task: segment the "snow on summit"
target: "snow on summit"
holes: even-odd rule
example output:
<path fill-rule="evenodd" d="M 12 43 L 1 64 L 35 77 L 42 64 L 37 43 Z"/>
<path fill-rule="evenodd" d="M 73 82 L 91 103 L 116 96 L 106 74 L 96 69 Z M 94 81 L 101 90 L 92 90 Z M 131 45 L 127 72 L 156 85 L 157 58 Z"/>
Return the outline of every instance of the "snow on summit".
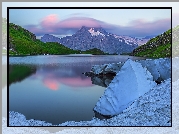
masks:
<path fill-rule="evenodd" d="M 92 28 L 88 30 L 90 32 L 92 36 L 96 36 L 101 35 L 104 37 L 105 35 L 98 31 L 96 32 L 95 33 L 94 28 Z"/>

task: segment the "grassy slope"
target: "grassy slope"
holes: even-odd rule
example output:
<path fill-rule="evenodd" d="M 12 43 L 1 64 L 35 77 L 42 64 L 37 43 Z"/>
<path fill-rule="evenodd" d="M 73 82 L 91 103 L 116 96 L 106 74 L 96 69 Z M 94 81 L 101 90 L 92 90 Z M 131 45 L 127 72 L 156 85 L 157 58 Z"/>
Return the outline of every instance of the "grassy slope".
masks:
<path fill-rule="evenodd" d="M 171 57 L 171 30 L 169 30 L 160 35 L 154 38 L 153 38 L 150 40 L 145 44 L 141 46 L 140 46 L 134 50 L 132 55 L 137 56 L 145 57 L 158 58 L 167 57 Z"/>
<path fill-rule="evenodd" d="M 11 47 L 12 45 L 13 50 L 10 50 L 9 53 L 13 55 L 16 54 L 24 55 L 28 54 L 32 55 L 41 54 L 78 54 L 82 53 L 85 54 L 103 54 L 105 53 L 98 49 L 93 49 L 85 51 L 73 50 L 64 46 L 61 44 L 53 42 L 44 43 L 39 40 L 34 38 L 36 36 L 32 34 L 32 33 L 21 27 L 12 23 L 9 24 L 10 41 L 9 43 Z"/>

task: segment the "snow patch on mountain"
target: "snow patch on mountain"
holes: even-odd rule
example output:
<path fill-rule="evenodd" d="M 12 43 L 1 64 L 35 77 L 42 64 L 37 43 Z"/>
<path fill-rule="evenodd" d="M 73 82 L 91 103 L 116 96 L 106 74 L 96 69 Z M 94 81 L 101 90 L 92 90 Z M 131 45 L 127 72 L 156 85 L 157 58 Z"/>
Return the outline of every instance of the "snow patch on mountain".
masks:
<path fill-rule="evenodd" d="M 149 38 L 142 38 L 142 39 L 134 37 L 128 36 L 123 36 L 125 35 L 121 36 L 123 35 L 118 36 L 120 35 L 114 35 L 114 37 L 118 39 L 120 42 L 124 41 L 125 43 L 130 45 L 134 44 L 138 44 L 136 45 L 140 46 L 146 43 L 151 39 Z"/>
<path fill-rule="evenodd" d="M 96 36 L 100 35 L 104 37 L 105 35 L 102 33 L 98 31 L 96 32 L 95 33 L 94 28 L 92 28 L 88 30 L 91 34 L 92 36 Z"/>

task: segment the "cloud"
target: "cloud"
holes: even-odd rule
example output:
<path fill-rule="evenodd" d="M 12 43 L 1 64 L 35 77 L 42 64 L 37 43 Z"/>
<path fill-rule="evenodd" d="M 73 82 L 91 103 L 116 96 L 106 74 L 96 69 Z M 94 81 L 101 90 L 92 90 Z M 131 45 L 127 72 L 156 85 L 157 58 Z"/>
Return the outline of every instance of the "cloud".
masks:
<path fill-rule="evenodd" d="M 77 17 L 88 16 L 89 18 L 90 14 L 82 13 L 74 13 L 66 16 L 69 17 Z"/>
<path fill-rule="evenodd" d="M 130 22 L 128 26 L 123 27 L 119 26 L 115 26 L 117 27 L 113 30 L 114 29 L 109 30 L 112 31 L 117 34 L 124 35 L 137 36 L 141 37 L 142 36 L 153 35 L 157 35 L 162 33 L 171 28 L 171 19 L 163 19 L 150 22 L 147 21 L 142 19 L 138 19 L 140 20 L 135 20 Z"/>
<path fill-rule="evenodd" d="M 43 19 L 40 23 L 41 27 L 45 29 L 50 30 L 48 29 L 52 27 L 53 28 L 59 21 L 58 15 L 56 14 L 51 14 L 49 15 L 44 18 Z"/>
<path fill-rule="evenodd" d="M 59 28 L 80 28 L 82 26 L 98 27 L 102 26 L 101 25 L 100 22 L 92 18 L 82 17 L 72 17 L 65 20 L 61 21 L 57 24 L 58 29 Z"/>
<path fill-rule="evenodd" d="M 134 20 L 130 22 L 129 22 L 127 26 L 123 26 L 111 24 L 92 18 L 88 17 L 70 17 L 64 20 L 60 20 L 56 14 L 51 14 L 42 19 L 39 25 L 29 25 L 25 26 L 28 30 L 36 34 L 36 36 L 42 36 L 45 34 L 51 34 L 60 35 L 66 35 L 73 34 L 79 29 L 83 26 L 92 27 L 102 27 L 108 32 L 120 35 L 140 36 L 155 35 L 160 34 L 167 30 L 171 28 L 171 18 L 157 20 L 150 22 L 146 20 L 142 19 Z"/>

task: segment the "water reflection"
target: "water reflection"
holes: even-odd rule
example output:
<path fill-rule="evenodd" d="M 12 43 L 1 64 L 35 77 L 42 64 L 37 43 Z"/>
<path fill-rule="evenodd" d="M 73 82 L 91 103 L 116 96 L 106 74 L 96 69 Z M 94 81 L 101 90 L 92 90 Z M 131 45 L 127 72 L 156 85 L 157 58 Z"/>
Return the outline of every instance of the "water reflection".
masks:
<path fill-rule="evenodd" d="M 27 119 L 32 119 L 43 120 L 51 123 L 55 125 L 68 121 L 72 120 L 76 121 L 85 120 L 91 120 L 94 115 L 93 109 L 100 96 L 104 93 L 104 88 L 92 84 L 91 79 L 83 75 L 82 72 L 86 72 L 90 70 L 91 66 L 62 66 L 58 64 L 49 64 L 47 65 L 35 65 L 35 71 L 30 75 L 26 75 L 23 77 L 21 82 L 15 83 L 10 85 L 9 87 L 10 91 L 9 96 L 9 111 L 15 111 L 21 113 L 25 115 Z M 19 64 L 17 68 L 23 68 L 24 66 Z M 25 66 L 26 69 L 32 68 L 29 64 L 29 68 Z M 12 67 L 10 71 L 12 74 Z M 15 68 L 17 71 L 19 70 Z"/>
<path fill-rule="evenodd" d="M 52 90 L 58 90 L 59 88 L 59 83 L 55 80 L 51 80 L 53 79 L 45 78 L 47 79 L 43 79 L 43 84 L 47 87 Z"/>
<path fill-rule="evenodd" d="M 2 65 L 2 78 L 1 76 L 2 80 L 2 88 L 5 88 L 3 87 L 7 86 L 7 65 Z"/>
<path fill-rule="evenodd" d="M 100 96 L 101 97 L 105 90 L 104 86 L 107 86 L 110 80 L 102 78 L 103 84 L 105 80 L 106 85 L 102 86 L 96 86 L 101 84 L 96 82 L 96 78 L 90 78 L 81 73 L 88 72 L 91 70 L 92 65 L 99 64 L 112 63 L 116 63 L 120 61 L 118 56 L 112 57 L 108 56 L 100 57 L 75 57 L 53 56 L 29 56 L 25 57 L 10 57 L 9 61 L 10 61 L 9 76 L 9 111 L 15 111 L 21 113 L 25 115 L 27 119 L 32 119 L 43 120 L 51 123 L 55 125 L 64 122 L 74 120 L 72 121 L 91 120 L 95 115 L 93 109 Z"/>
<path fill-rule="evenodd" d="M 13 83 L 20 82 L 26 78 L 30 76 L 36 72 L 36 68 L 35 66 L 23 65 L 9 65 L 9 85 L 11 85 Z"/>
<path fill-rule="evenodd" d="M 67 67 L 53 66 L 50 65 L 46 66 L 42 66 L 38 67 L 38 69 L 35 74 L 30 77 L 30 79 L 35 80 L 41 80 L 44 85 L 45 86 L 50 89 L 52 90 L 56 90 L 60 89 L 60 84 L 61 84 L 72 87 L 88 87 L 94 86 L 91 82 L 91 80 L 83 75 L 82 74 L 81 72 L 84 70 L 88 70 L 88 67 L 83 67 L 83 68 L 76 66 L 65 66 Z M 75 89 L 77 88 L 73 88 Z"/>

